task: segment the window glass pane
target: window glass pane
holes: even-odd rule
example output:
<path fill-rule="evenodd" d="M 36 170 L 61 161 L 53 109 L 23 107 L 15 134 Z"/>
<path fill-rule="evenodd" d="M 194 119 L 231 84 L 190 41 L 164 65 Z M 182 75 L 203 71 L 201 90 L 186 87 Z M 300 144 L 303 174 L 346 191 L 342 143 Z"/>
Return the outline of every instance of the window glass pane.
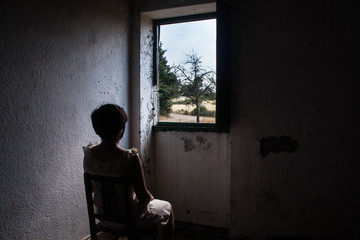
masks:
<path fill-rule="evenodd" d="M 159 86 L 160 108 L 160 122 L 215 123 L 216 103 L 216 19 L 161 25 L 160 26 L 159 63 Z"/>

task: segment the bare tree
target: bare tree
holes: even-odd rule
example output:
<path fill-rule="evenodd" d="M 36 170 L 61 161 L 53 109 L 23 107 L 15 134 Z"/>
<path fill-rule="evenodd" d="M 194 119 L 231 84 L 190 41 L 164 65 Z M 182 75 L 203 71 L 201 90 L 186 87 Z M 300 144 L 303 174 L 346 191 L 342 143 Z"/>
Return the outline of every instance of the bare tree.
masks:
<path fill-rule="evenodd" d="M 185 62 L 181 65 L 173 67 L 179 81 L 180 89 L 180 93 L 194 104 L 196 107 L 197 114 L 196 115 L 196 121 L 200 123 L 200 107 L 205 95 L 210 94 L 215 92 L 215 85 L 216 87 L 215 78 L 215 71 L 206 69 L 201 65 L 202 63 L 201 58 L 193 51 L 186 55 Z"/>

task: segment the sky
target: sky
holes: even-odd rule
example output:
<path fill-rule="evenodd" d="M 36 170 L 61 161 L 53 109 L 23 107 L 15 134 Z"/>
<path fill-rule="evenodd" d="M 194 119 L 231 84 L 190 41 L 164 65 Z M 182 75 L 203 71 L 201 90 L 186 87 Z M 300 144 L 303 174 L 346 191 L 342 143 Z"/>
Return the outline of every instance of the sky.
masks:
<path fill-rule="evenodd" d="M 170 66 L 181 64 L 185 59 L 185 54 L 189 53 L 193 50 L 201 58 L 203 67 L 214 70 L 216 70 L 216 22 L 215 18 L 210 20 L 197 21 L 191 22 L 174 24 L 162 25 L 160 29 L 160 40 L 163 45 L 163 49 L 167 50 L 165 56 Z"/>

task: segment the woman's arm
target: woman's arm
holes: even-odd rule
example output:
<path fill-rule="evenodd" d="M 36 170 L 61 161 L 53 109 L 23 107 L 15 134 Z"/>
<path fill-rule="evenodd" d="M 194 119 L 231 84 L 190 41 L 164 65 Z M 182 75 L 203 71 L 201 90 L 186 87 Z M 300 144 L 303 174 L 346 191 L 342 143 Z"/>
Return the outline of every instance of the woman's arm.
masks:
<path fill-rule="evenodd" d="M 143 202 L 147 202 L 154 199 L 150 192 L 148 190 L 146 186 L 145 180 L 140 161 L 139 155 L 134 153 L 130 159 L 129 167 L 130 173 L 130 178 L 132 186 L 134 190 L 139 201 L 143 203 Z"/>

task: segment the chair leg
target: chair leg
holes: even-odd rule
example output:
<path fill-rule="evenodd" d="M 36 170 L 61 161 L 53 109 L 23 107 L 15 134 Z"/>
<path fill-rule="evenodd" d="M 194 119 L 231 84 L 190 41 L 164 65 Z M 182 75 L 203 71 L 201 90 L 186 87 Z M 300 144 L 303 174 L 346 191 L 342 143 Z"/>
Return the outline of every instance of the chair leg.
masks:
<path fill-rule="evenodd" d="M 97 232 L 95 231 L 91 231 L 91 240 L 97 240 Z"/>

